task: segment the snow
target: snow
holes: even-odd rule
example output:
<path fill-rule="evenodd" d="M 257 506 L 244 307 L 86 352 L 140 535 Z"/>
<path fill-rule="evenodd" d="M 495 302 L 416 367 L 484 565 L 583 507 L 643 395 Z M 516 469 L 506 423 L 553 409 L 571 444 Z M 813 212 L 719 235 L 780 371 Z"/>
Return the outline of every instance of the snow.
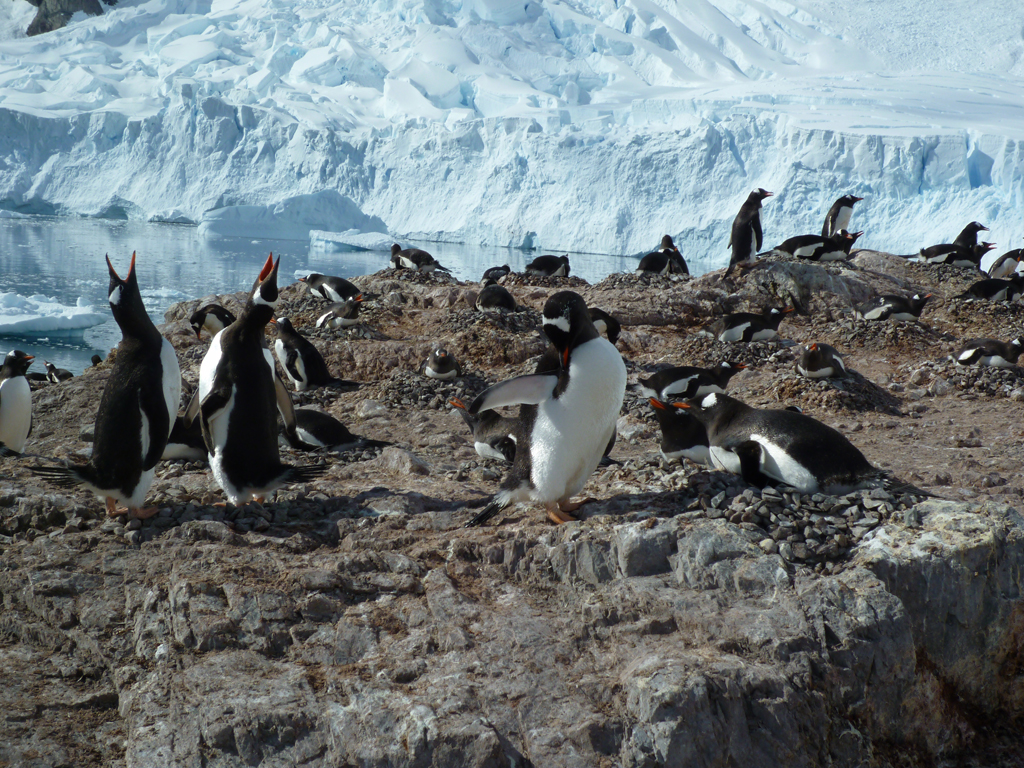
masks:
<path fill-rule="evenodd" d="M 1024 5 L 1015 0 L 864 0 L 846 4 L 817 0 L 409 0 L 212 0 L 122 0 L 99 17 L 77 16 L 67 28 L 29 39 L 22 33 L 34 10 L 23 0 L 0 3 L 0 208 L 18 212 L 115 217 L 198 224 L 205 235 L 310 239 L 318 247 L 361 247 L 310 232 L 387 234 L 387 238 L 618 254 L 643 253 L 671 233 L 696 271 L 725 264 L 730 221 L 748 192 L 759 185 L 777 193 L 764 207 L 766 246 L 819 228 L 826 209 L 841 193 L 861 196 L 852 225 L 867 232 L 857 245 L 906 253 L 953 238 L 969 220 L 987 223 L 1000 252 L 1018 246 L 1024 230 Z"/>
<path fill-rule="evenodd" d="M 31 336 L 49 334 L 80 334 L 86 329 L 105 323 L 108 317 L 95 312 L 92 307 L 79 298 L 75 307 L 62 306 L 56 299 L 40 295 L 25 297 L 15 293 L 0 293 L 0 335 L 9 336 Z"/>

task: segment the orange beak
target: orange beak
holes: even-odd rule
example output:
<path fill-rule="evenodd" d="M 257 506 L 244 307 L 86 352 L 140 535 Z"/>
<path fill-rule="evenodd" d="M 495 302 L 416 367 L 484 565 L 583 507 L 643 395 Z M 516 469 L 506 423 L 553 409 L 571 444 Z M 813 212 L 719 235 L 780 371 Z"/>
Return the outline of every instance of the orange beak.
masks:
<path fill-rule="evenodd" d="M 789 313 L 794 311 L 796 309 L 793 307 L 789 307 L 784 309 L 783 308 L 783 313 Z"/>
<path fill-rule="evenodd" d="M 818 347 L 817 343 L 812 343 L 809 348 L 812 351 L 817 351 Z"/>
<path fill-rule="evenodd" d="M 689 404 L 684 402 L 671 403 L 673 407 L 684 409 L 690 409 L 693 407 Z"/>
<path fill-rule="evenodd" d="M 137 252 L 133 251 L 129 270 L 127 275 L 126 280 L 131 276 L 133 272 L 135 267 L 136 257 L 136 253 Z"/>
<path fill-rule="evenodd" d="M 271 252 L 259 275 L 258 279 L 262 281 L 268 277 L 271 272 L 273 268 L 273 256 Z"/>
<path fill-rule="evenodd" d="M 563 363 L 563 368 L 568 368 L 569 364 L 569 354 L 570 356 L 569 348 L 566 348 L 562 355 Z"/>
<path fill-rule="evenodd" d="M 467 406 L 461 400 L 457 398 L 452 398 L 454 399 L 449 400 L 449 404 L 457 408 L 465 410 Z"/>
<path fill-rule="evenodd" d="M 354 301 L 358 302 L 362 302 L 363 298 L 362 294 L 360 294 L 355 297 L 354 296 Z"/>
<path fill-rule="evenodd" d="M 35 359 L 35 357 L 31 355 L 26 355 L 24 359 L 31 361 Z"/>
<path fill-rule="evenodd" d="M 666 405 L 661 401 L 657 399 L 652 397 L 653 398 L 649 398 L 649 402 L 654 408 L 662 410 L 666 409 Z"/>

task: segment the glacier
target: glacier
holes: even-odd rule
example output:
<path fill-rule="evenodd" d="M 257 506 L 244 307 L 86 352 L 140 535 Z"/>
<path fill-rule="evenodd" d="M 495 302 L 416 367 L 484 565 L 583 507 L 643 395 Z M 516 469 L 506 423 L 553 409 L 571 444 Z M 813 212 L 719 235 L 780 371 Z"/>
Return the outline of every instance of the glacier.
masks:
<path fill-rule="evenodd" d="M 529 0 L 270 0 L 123 0 L 98 17 L 76 17 L 68 27 L 29 39 L 17 32 L 28 3 L 12 0 L 0 6 L 0 207 L 21 214 L 71 215 L 194 223 L 207 235 L 310 238 L 321 247 L 339 233 L 381 245 L 387 238 L 624 255 L 646 252 L 671 233 L 695 272 L 725 265 L 731 219 L 752 187 L 776 192 L 763 211 L 767 247 L 802 232 L 816 232 L 831 201 L 846 192 L 861 196 L 852 225 L 866 231 L 859 246 L 905 253 L 952 238 L 972 219 L 987 224 L 1000 252 L 1020 246 L 1024 230 L 1024 40 L 1024 5 L 998 0 L 843 4 L 814 0 Z"/>

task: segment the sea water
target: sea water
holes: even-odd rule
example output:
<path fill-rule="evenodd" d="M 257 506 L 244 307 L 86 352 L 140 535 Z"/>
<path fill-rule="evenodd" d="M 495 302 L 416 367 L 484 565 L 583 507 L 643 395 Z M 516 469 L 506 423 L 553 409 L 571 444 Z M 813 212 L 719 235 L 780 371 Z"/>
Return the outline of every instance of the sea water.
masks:
<path fill-rule="evenodd" d="M 127 274 L 132 252 L 136 252 L 136 268 L 144 303 L 155 323 L 159 325 L 168 306 L 180 301 L 249 289 L 269 253 L 282 257 L 278 283 L 285 286 L 310 271 L 350 278 L 387 268 L 390 253 L 375 251 L 328 251 L 310 247 L 310 241 L 236 238 L 205 238 L 195 226 L 144 222 L 77 218 L 26 217 L 0 219 L 0 291 L 28 297 L 42 294 L 72 308 L 80 298 L 110 320 L 83 331 L 22 334 L 0 338 L 0 355 L 15 347 L 38 357 L 31 370 L 42 371 L 44 359 L 78 374 L 87 366 L 95 353 L 103 357 L 120 341 L 120 331 L 110 316 L 108 297 L 109 278 L 104 256 L 108 254 L 115 269 L 122 278 Z M 539 253 L 505 248 L 457 244 L 399 241 L 403 247 L 419 247 L 429 251 L 460 280 L 477 281 L 487 268 L 506 264 L 519 271 Z M 633 271 L 637 257 L 570 253 L 571 273 L 594 284 L 612 272 Z"/>

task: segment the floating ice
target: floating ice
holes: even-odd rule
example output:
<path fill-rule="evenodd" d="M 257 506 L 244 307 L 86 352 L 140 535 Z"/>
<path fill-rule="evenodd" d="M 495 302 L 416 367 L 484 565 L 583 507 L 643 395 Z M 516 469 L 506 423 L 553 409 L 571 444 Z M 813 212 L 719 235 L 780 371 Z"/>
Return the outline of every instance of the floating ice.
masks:
<path fill-rule="evenodd" d="M 395 242 L 395 238 L 387 234 L 375 233 L 365 233 L 355 229 L 351 229 L 344 232 L 332 232 L 320 230 L 314 230 L 309 233 L 310 247 L 315 250 L 327 252 L 362 251 L 379 251 L 390 252 L 391 246 Z"/>
<path fill-rule="evenodd" d="M 75 334 L 108 321 L 109 316 L 95 312 L 92 307 L 79 298 L 75 307 L 69 307 L 61 304 L 55 299 L 40 295 L 25 297 L 15 293 L 0 293 L 0 335 L 13 336 L 30 336 L 48 334 Z"/>

